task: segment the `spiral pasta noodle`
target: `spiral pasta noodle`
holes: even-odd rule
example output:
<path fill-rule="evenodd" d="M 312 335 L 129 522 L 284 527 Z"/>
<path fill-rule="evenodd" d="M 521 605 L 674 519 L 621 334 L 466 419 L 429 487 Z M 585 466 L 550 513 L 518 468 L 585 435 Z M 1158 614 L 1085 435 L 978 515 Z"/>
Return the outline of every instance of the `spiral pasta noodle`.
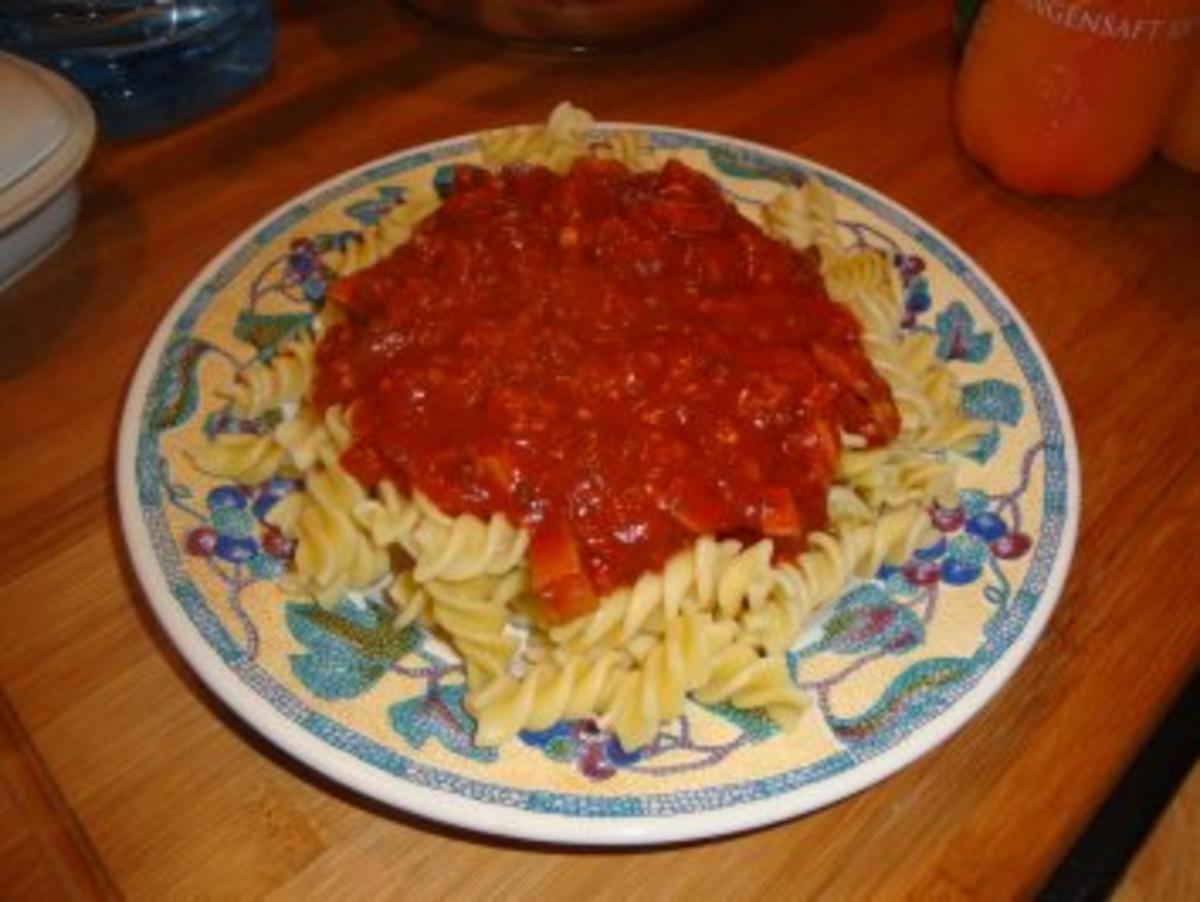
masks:
<path fill-rule="evenodd" d="M 244 433 L 227 433 L 214 436 L 212 440 L 189 449 L 189 456 L 198 469 L 209 475 L 229 478 L 243 484 L 254 484 L 264 481 L 279 471 L 284 459 L 284 451 L 271 435 L 262 436 Z"/>
<path fill-rule="evenodd" d="M 653 739 L 663 724 L 680 717 L 686 696 L 709 683 L 714 666 L 724 647 L 733 639 L 733 624 L 718 622 L 703 614 L 686 614 L 670 620 L 662 637 L 648 644 L 638 666 L 622 674 L 615 687 L 610 705 L 599 717 L 600 724 L 612 730 L 625 748 L 639 748 Z"/>
<path fill-rule="evenodd" d="M 655 168 L 658 164 L 657 156 L 652 145 L 643 133 L 637 132 L 621 131 L 610 134 L 602 141 L 592 146 L 592 150 L 597 157 L 619 161 L 634 171 L 647 171 Z"/>
<path fill-rule="evenodd" d="M 898 443 L 885 448 L 845 451 L 838 464 L 837 477 L 840 484 L 851 489 L 872 510 L 893 509 L 912 504 L 922 506 L 935 501 L 949 503 L 955 491 L 954 467 L 946 460 Z"/>
<path fill-rule="evenodd" d="M 378 547 L 401 546 L 410 557 L 415 557 L 417 549 L 412 537 L 417 525 L 422 521 L 422 514 L 416 501 L 405 498 L 390 480 L 384 479 L 378 486 L 374 497 L 368 497 L 356 504 L 352 512 L 355 519 L 367 532 Z"/>
<path fill-rule="evenodd" d="M 486 522 L 470 515 L 459 516 L 446 523 L 428 517 L 412 531 L 413 556 L 416 560 L 414 574 L 418 581 L 425 582 L 436 579 L 444 581 L 460 581 L 486 575 L 499 575 L 513 571 L 523 561 L 529 542 L 528 533 L 513 526 L 503 515 L 495 514 Z"/>
<path fill-rule="evenodd" d="M 519 644 L 510 627 L 509 604 L 515 596 L 527 590 L 527 574 L 518 570 L 499 578 L 477 577 L 471 580 L 450 583 L 436 580 L 424 582 L 414 579 L 414 584 L 429 594 L 429 615 L 433 623 L 449 637 L 462 657 L 466 667 L 468 689 L 488 685 L 508 673 Z"/>
<path fill-rule="evenodd" d="M 845 253 L 837 231 L 836 206 L 833 196 L 815 177 L 809 177 L 801 187 L 790 186 L 781 190 L 763 209 L 763 224 L 768 232 L 799 249 L 815 247 L 825 255 L 835 257 Z"/>
<path fill-rule="evenodd" d="M 767 597 L 787 589 L 782 573 L 771 565 L 772 544 L 768 539 L 744 549 L 735 540 L 718 541 L 710 537 L 702 537 L 691 546 L 669 559 L 662 572 L 643 574 L 631 588 L 619 590 L 601 601 L 595 612 L 549 632 L 560 646 L 576 649 L 588 648 L 598 644 L 623 645 L 639 633 L 661 634 L 668 623 L 679 617 L 686 607 L 692 610 L 712 612 L 725 619 L 732 619 L 746 607 L 758 607 Z"/>
<path fill-rule="evenodd" d="M 775 722 L 787 729 L 795 728 L 806 706 L 804 696 L 792 681 L 785 658 L 780 654 L 762 655 L 747 643 L 737 642 L 718 654 L 713 662 L 708 680 L 694 691 L 695 698 L 703 704 L 715 704 L 726 702 L 740 708 L 761 709 Z"/>
<path fill-rule="evenodd" d="M 478 142 L 485 165 L 497 167 L 513 163 L 529 163 L 542 165 L 556 172 L 565 172 L 574 160 L 589 153 L 588 137 L 594 125 L 594 120 L 590 113 L 564 102 L 555 107 L 545 125 L 529 126 L 500 129 L 479 134 Z"/>
<path fill-rule="evenodd" d="M 756 608 L 748 610 L 738 617 L 739 634 L 744 642 L 768 653 L 783 652 L 792 646 L 807 622 L 812 610 L 803 603 L 798 595 L 774 597 Z"/>
<path fill-rule="evenodd" d="M 477 693 L 469 695 L 466 704 L 477 720 L 476 742 L 481 745 L 499 745 L 523 729 L 544 729 L 563 719 L 577 719 L 591 716 L 610 705 L 620 677 L 629 671 L 630 663 L 628 655 L 609 649 L 601 649 L 594 652 L 569 656 L 562 661 L 548 660 L 536 666 L 519 679 L 506 675 L 492 682 Z"/>
<path fill-rule="evenodd" d="M 352 432 L 346 413 L 342 408 L 333 405 L 322 415 L 312 408 L 306 407 L 300 409 L 293 418 L 284 421 L 273 431 L 271 438 L 284 456 L 287 463 L 300 472 L 305 472 L 319 462 L 333 461 L 352 443 Z"/>
<path fill-rule="evenodd" d="M 236 415 L 250 420 L 269 411 L 301 400 L 312 380 L 315 348 L 315 343 L 309 334 L 303 333 L 286 344 L 268 361 L 256 361 L 239 374 L 226 394 Z"/>
<path fill-rule="evenodd" d="M 397 612 L 394 628 L 401 629 L 414 623 L 431 624 L 432 598 L 427 588 L 416 582 L 411 571 L 406 569 L 396 573 L 386 591 L 386 595 Z"/>
<path fill-rule="evenodd" d="M 286 504 L 277 505 L 268 515 L 267 519 L 296 541 L 292 577 L 298 586 L 322 601 L 331 601 L 348 591 L 368 588 L 382 579 L 390 571 L 390 560 L 385 550 L 377 545 L 353 517 L 353 509 L 365 500 L 366 494 L 361 485 L 334 461 L 305 472 L 305 488 Z"/>
<path fill-rule="evenodd" d="M 873 523 L 843 527 L 838 533 L 816 532 L 808 537 L 809 548 L 793 562 L 782 564 L 781 569 L 793 587 L 793 594 L 802 610 L 810 611 L 837 597 L 853 578 L 870 577 L 885 563 L 900 564 L 930 537 L 931 528 L 923 507 L 915 505 L 884 513 Z"/>

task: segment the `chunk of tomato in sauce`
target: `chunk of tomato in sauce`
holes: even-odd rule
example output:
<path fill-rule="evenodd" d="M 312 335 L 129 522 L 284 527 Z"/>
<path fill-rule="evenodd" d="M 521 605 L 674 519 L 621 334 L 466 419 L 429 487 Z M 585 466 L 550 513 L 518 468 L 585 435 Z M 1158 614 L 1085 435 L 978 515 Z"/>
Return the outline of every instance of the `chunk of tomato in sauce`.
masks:
<path fill-rule="evenodd" d="M 761 503 L 761 528 L 764 535 L 772 537 L 800 538 L 804 531 L 798 507 L 791 491 L 784 486 L 773 486 L 764 490 Z"/>
<path fill-rule="evenodd" d="M 529 550 L 532 588 L 542 601 L 543 612 L 550 623 L 562 623 L 593 610 L 596 603 L 596 593 L 585 571 L 577 542 L 570 525 L 563 518 L 551 517 L 533 527 Z"/>

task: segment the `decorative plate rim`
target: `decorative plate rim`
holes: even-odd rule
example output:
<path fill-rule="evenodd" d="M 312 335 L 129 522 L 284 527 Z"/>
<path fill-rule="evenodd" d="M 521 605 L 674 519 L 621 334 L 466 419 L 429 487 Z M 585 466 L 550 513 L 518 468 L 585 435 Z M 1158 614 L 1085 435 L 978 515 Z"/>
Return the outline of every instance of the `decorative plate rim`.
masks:
<path fill-rule="evenodd" d="M 581 816 L 533 811 L 484 802 L 409 782 L 364 762 L 347 750 L 333 746 L 288 717 L 246 683 L 202 635 L 172 591 L 155 554 L 148 527 L 142 517 L 136 474 L 143 405 L 169 340 L 196 294 L 254 239 L 325 192 L 382 167 L 472 139 L 474 135 L 458 135 L 399 150 L 337 174 L 278 205 L 227 244 L 182 290 L 160 321 L 140 359 L 127 393 L 118 433 L 116 468 L 120 520 L 130 556 L 147 601 L 176 649 L 215 695 L 256 731 L 312 769 L 365 796 L 403 811 L 474 832 L 565 845 L 620 845 L 672 843 L 738 833 L 797 817 L 862 791 L 907 766 L 945 741 L 981 710 L 1018 669 L 1036 643 L 1061 596 L 1077 539 L 1081 494 L 1079 459 L 1070 411 L 1053 368 L 1032 330 L 1011 300 L 970 256 L 915 212 L 853 178 L 807 158 L 752 141 L 706 131 L 641 123 L 599 122 L 601 130 L 630 129 L 748 151 L 820 175 L 842 194 L 845 188 L 906 220 L 912 232 L 941 245 L 998 304 L 1016 327 L 1041 375 L 1059 421 L 1066 482 L 1064 515 L 1058 547 L 1041 594 L 1019 633 L 961 697 L 877 754 L 827 778 L 771 796 L 704 811 L 662 816 Z"/>

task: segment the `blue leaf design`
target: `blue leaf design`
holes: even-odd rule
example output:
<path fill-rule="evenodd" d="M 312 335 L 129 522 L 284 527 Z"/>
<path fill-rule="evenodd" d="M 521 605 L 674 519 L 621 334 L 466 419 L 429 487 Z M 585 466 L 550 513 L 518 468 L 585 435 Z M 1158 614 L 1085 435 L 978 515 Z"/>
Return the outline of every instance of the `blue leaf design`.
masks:
<path fill-rule="evenodd" d="M 239 339 L 250 344 L 259 350 L 274 349 L 278 344 L 304 327 L 313 319 L 311 313 L 286 314 L 260 314 L 250 310 L 243 310 L 239 314 L 234 327 L 234 335 Z"/>
<path fill-rule="evenodd" d="M 402 186 L 382 185 L 377 188 L 377 197 L 358 201 L 344 208 L 344 212 L 353 218 L 364 227 L 376 226 L 389 210 L 405 201 L 406 191 Z"/>
<path fill-rule="evenodd" d="M 898 597 L 914 596 L 921 588 L 906 578 L 902 569 L 897 568 L 886 577 L 883 582 L 885 590 L 890 597 Z"/>
<path fill-rule="evenodd" d="M 844 596 L 824 625 L 824 632 L 819 644 L 823 649 L 846 655 L 857 655 L 879 649 L 895 654 L 904 653 L 922 642 L 924 637 L 924 628 L 920 618 L 909 609 L 892 601 L 881 586 L 872 583 L 861 586 Z"/>
<path fill-rule="evenodd" d="M 965 414 L 972 419 L 986 421 L 999 421 L 1011 426 L 1017 424 L 1025 410 L 1019 389 L 1014 385 L 1006 381 L 997 379 L 986 379 L 966 384 L 963 388 L 962 405 Z"/>
<path fill-rule="evenodd" d="M 353 218 L 363 226 L 370 227 L 377 225 L 383 211 L 380 203 L 374 199 L 368 199 L 355 202 L 345 208 L 345 213 Z"/>
<path fill-rule="evenodd" d="M 909 712 L 916 708 L 937 710 L 954 696 L 956 685 L 971 674 L 972 666 L 969 659 L 947 658 L 935 658 L 918 663 L 907 669 L 893 681 L 881 698 L 866 711 L 857 716 L 846 718 L 833 717 L 829 725 L 841 739 L 852 743 L 868 741 L 884 742 L 890 733 L 903 728 Z"/>
<path fill-rule="evenodd" d="M 260 552 L 249 560 L 248 565 L 251 575 L 260 580 L 271 580 L 277 578 L 282 572 L 282 565 L 279 560 L 265 553 Z"/>
<path fill-rule="evenodd" d="M 973 317 L 966 306 L 960 301 L 954 301 L 943 311 L 936 316 L 936 330 L 938 335 L 937 354 L 944 360 L 956 359 L 976 363 L 982 362 L 989 356 L 992 349 L 993 337 L 991 332 L 976 333 Z"/>
<path fill-rule="evenodd" d="M 738 730 L 750 742 L 756 744 L 767 740 L 779 734 L 779 728 L 763 709 L 738 709 L 727 703 L 715 705 L 705 705 L 706 710 L 728 722 Z"/>
<path fill-rule="evenodd" d="M 174 340 L 164 355 L 164 360 L 150 393 L 151 421 L 155 429 L 162 430 L 174 428 L 186 421 L 196 410 L 199 396 L 196 381 L 198 364 L 203 354 L 212 348 L 205 342 L 189 337 Z"/>
<path fill-rule="evenodd" d="M 417 641 L 415 631 L 411 626 L 396 632 L 391 625 L 394 613 L 380 606 L 362 608 L 342 600 L 331 611 L 313 603 L 291 603 L 286 606 L 285 619 L 289 632 L 307 651 L 288 658 L 294 675 L 312 694 L 325 699 L 344 699 L 356 697 L 374 686 L 389 670 L 391 663 L 411 651 Z"/>
<path fill-rule="evenodd" d="M 318 613 L 333 613 L 351 620 L 354 616 L 351 605 L 341 601 L 332 612 L 325 612 L 317 603 L 288 603 L 285 609 L 285 621 L 289 631 L 297 641 L 311 651 L 318 654 L 335 655 L 353 652 L 353 648 L 345 638 L 324 628 Z"/>
<path fill-rule="evenodd" d="M 289 662 L 295 676 L 313 695 L 326 700 L 342 700 L 354 698 L 369 690 L 387 671 L 386 664 L 365 661 L 352 654 L 339 654 L 311 654 L 289 655 Z"/>
<path fill-rule="evenodd" d="M 1000 434 L 999 429 L 994 423 L 990 431 L 978 439 L 975 448 L 966 455 L 979 464 L 984 464 L 992 458 L 1000 448 Z"/>
<path fill-rule="evenodd" d="M 444 200 L 452 193 L 454 185 L 456 166 L 448 164 L 441 166 L 437 169 L 433 180 L 434 188 L 440 199 Z"/>
<path fill-rule="evenodd" d="M 782 183 L 799 185 L 805 181 L 805 175 L 800 169 L 773 163 L 753 157 L 746 153 L 723 146 L 709 146 L 708 152 L 711 162 L 723 174 L 742 179 L 765 179 Z"/>
<path fill-rule="evenodd" d="M 542 730 L 525 729 L 518 732 L 518 738 L 527 745 L 539 748 L 546 748 L 549 744 L 562 740 L 570 740 L 574 732 L 574 721 L 561 720 Z"/>
<path fill-rule="evenodd" d="M 415 697 L 392 705 L 388 711 L 392 728 L 414 748 L 422 748 L 431 737 L 453 753 L 481 762 L 493 762 L 499 756 L 495 748 L 476 746 L 473 741 L 474 722 L 463 706 L 464 690 L 462 686 L 434 687 L 427 695 Z"/>
<path fill-rule="evenodd" d="M 406 191 L 404 187 L 393 185 L 381 185 L 377 189 L 381 201 L 389 206 L 395 206 L 404 202 L 406 198 Z"/>

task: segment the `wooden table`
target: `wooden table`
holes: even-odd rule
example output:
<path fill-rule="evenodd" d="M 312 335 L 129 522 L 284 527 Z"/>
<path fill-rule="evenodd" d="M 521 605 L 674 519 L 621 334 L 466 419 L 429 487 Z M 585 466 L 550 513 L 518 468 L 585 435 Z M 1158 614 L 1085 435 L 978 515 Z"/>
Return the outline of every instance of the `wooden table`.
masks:
<path fill-rule="evenodd" d="M 953 65 L 947 2 L 772 2 L 651 53 L 573 58 L 528 55 L 430 28 L 384 0 L 324 1 L 283 9 L 276 70 L 269 83 L 238 104 L 175 134 L 137 144 L 100 147 L 84 179 L 84 214 L 78 234 L 62 252 L 0 301 L 0 612 L 0 896 L 42 898 L 81 893 L 138 897 L 300 895 L 673 897 L 1010 895 L 1035 888 L 1087 821 L 1195 664 L 1200 643 L 1195 521 L 1200 512 L 1196 427 L 1200 394 L 1200 179 L 1156 161 L 1115 195 L 1089 202 L 1032 201 L 998 188 L 956 150 L 948 112 Z M 376 808 L 299 768 L 239 724 L 198 684 L 154 624 L 125 557 L 115 512 L 113 441 L 126 385 L 145 340 L 178 291 L 236 232 L 294 193 L 351 165 L 426 139 L 540 117 L 559 98 L 570 98 L 604 117 L 670 123 L 744 136 L 819 159 L 881 189 L 944 229 L 1007 288 L 1044 343 L 1074 411 L 1084 466 L 1084 517 L 1073 572 L 1050 628 L 1022 670 L 985 712 L 945 745 L 882 785 L 817 814 L 747 836 L 667 850 L 599 854 L 502 843 L 457 833 Z"/>

